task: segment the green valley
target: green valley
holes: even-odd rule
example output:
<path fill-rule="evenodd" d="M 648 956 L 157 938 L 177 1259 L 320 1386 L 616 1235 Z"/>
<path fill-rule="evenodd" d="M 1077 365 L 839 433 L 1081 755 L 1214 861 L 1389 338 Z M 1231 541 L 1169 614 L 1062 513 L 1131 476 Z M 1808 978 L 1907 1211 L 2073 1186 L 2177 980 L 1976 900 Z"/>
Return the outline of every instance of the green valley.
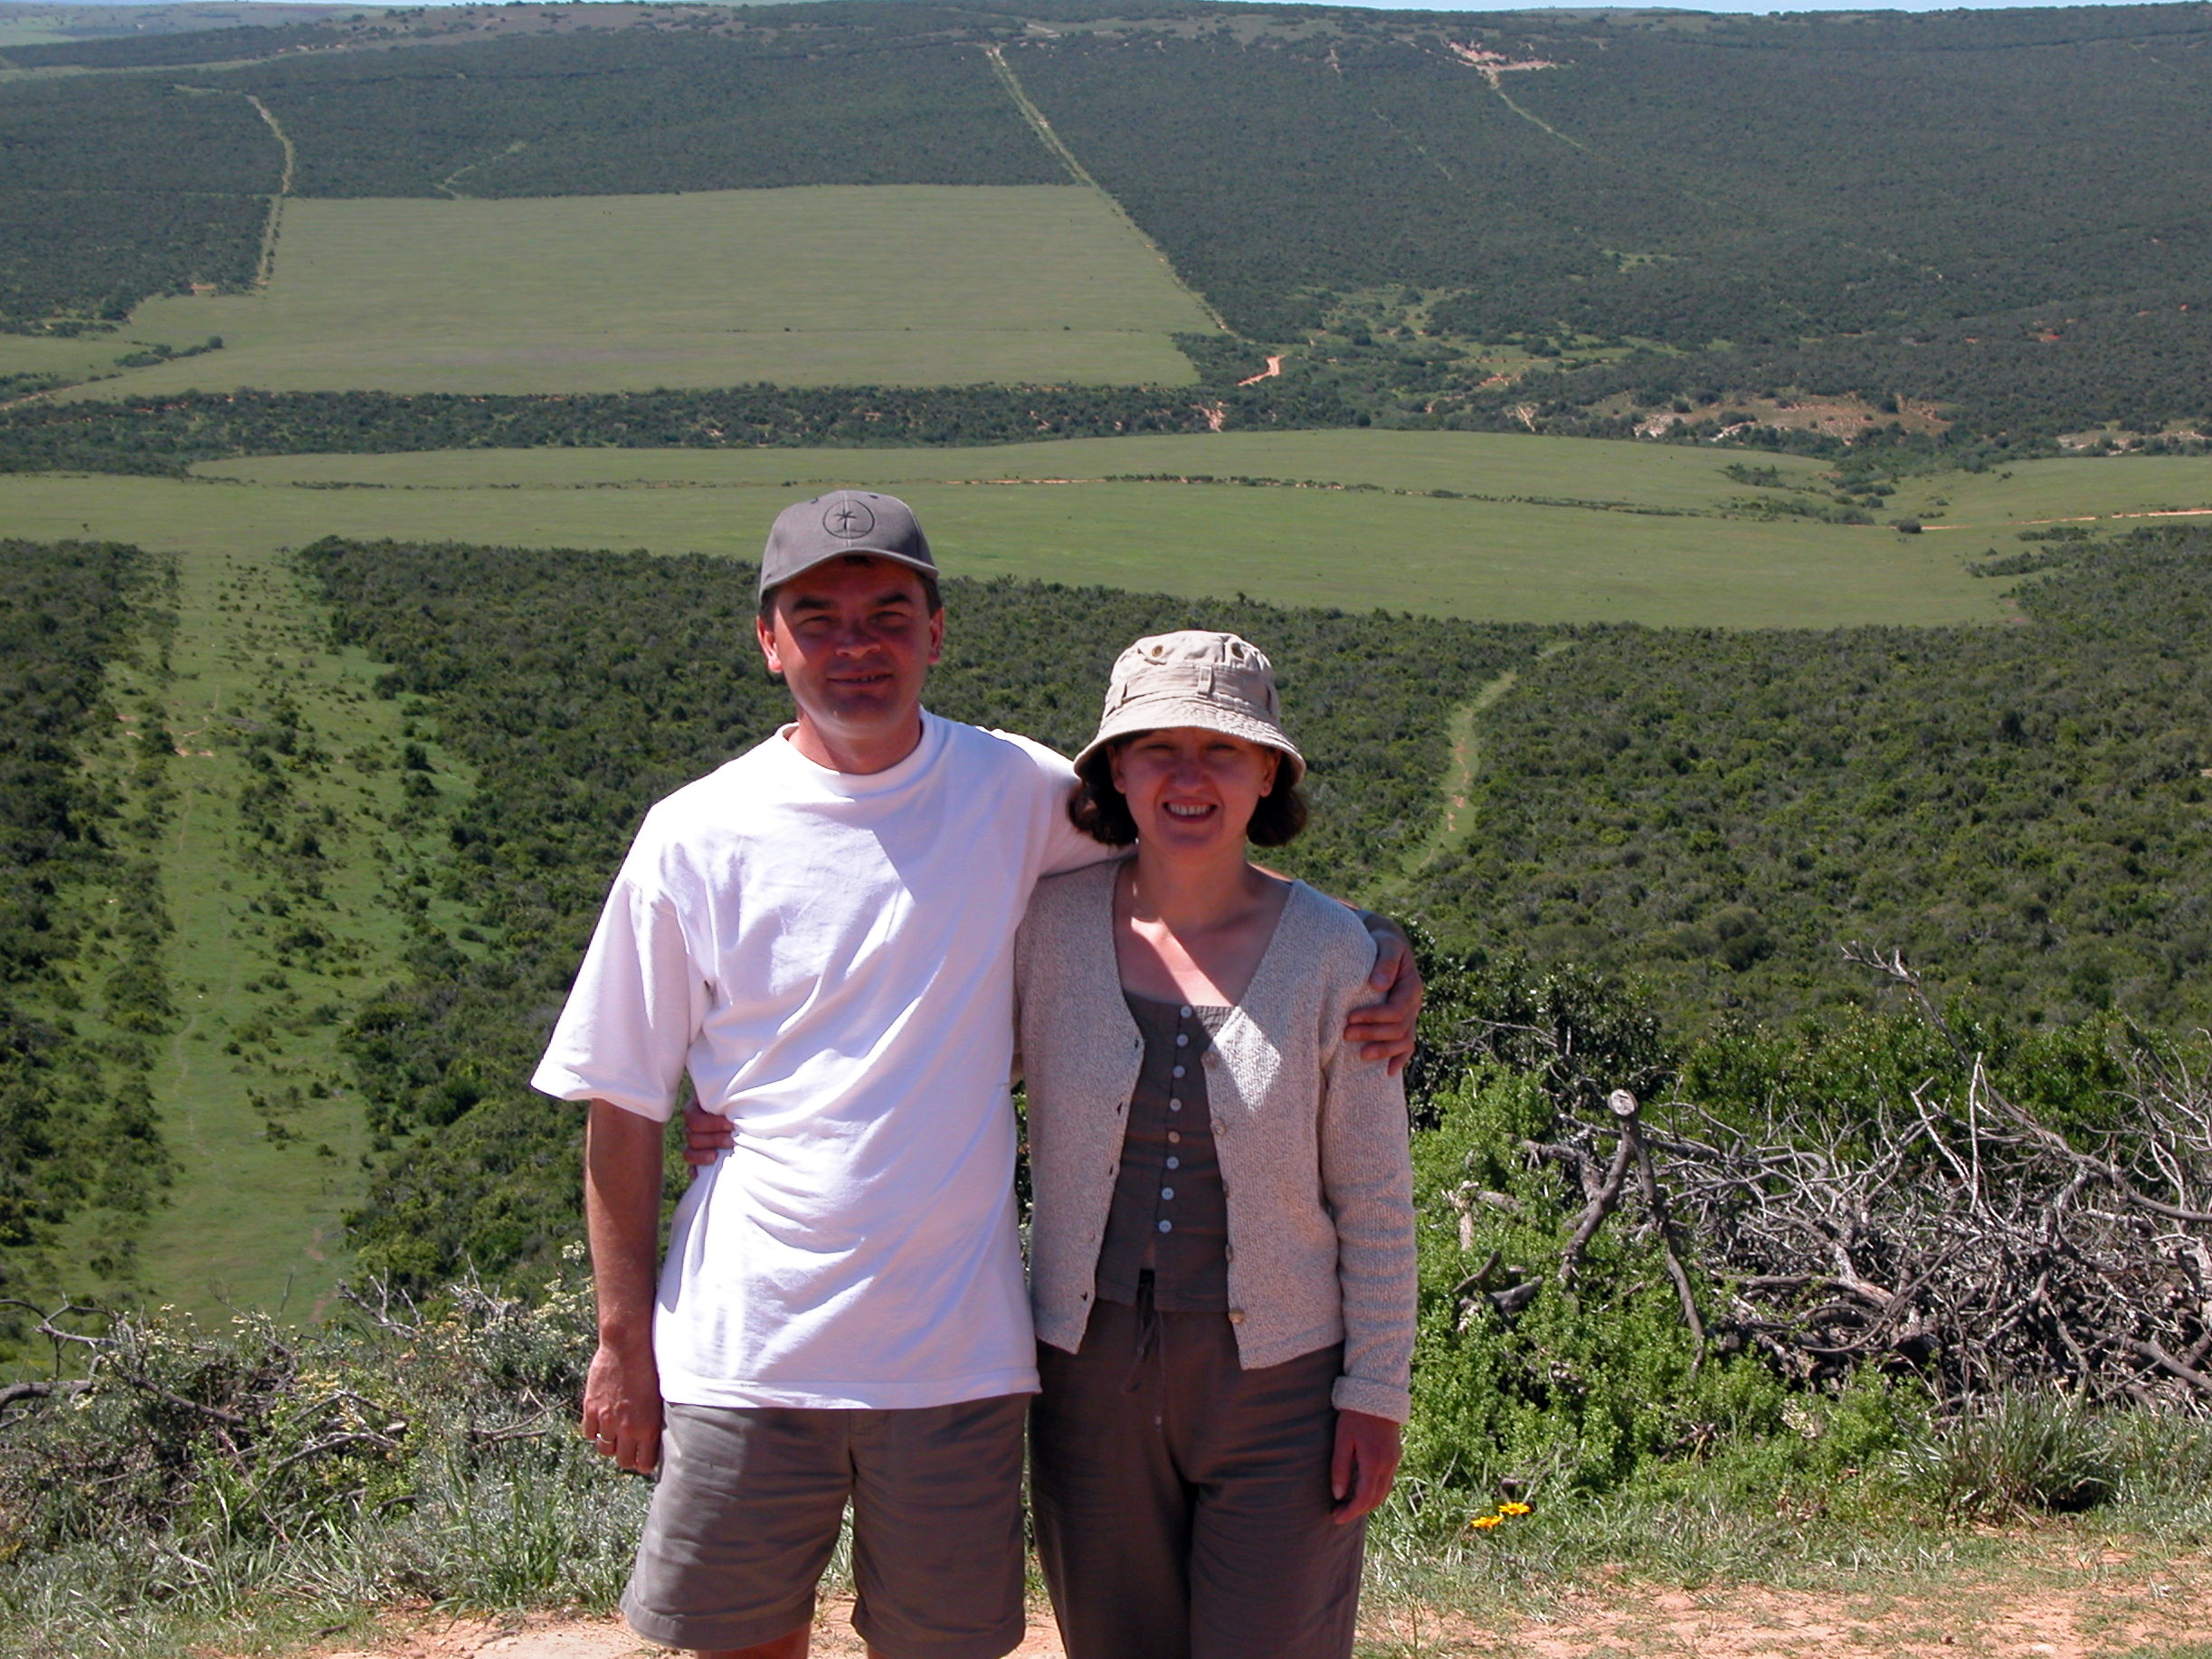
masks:
<path fill-rule="evenodd" d="M 176 754 L 169 769 L 176 801 L 157 857 L 174 928 L 165 964 L 178 1011 L 149 1075 L 149 1092 L 175 1170 L 166 1200 L 138 1234 L 138 1279 L 147 1295 L 209 1314 L 231 1305 L 318 1312 L 352 1256 L 344 1221 L 362 1198 L 368 1136 L 338 1041 L 364 991 L 402 970 L 420 917 L 452 915 L 413 885 L 440 806 L 467 791 L 448 764 L 408 770 L 409 754 L 432 755 L 387 700 L 370 695 L 377 666 L 329 647 L 320 617 L 290 562 L 244 548 L 234 554 L 180 558 L 169 675 L 154 692 Z"/>
<path fill-rule="evenodd" d="M 1878 526 L 1840 526 L 1667 509 L 1654 512 L 1467 500 L 1337 488 L 1161 482 L 899 483 L 894 485 L 925 514 L 950 571 L 1218 597 L 1264 592 L 1285 602 L 1521 621 L 1639 621 L 1660 624 L 1744 627 L 1999 621 L 2005 583 L 1973 580 L 1959 546 Z M 46 476 L 0 477 L 0 518 L 27 535 L 62 535 L 82 526 L 164 549 L 298 546 L 324 534 L 751 555 L 762 527 L 802 485 L 687 483 L 342 488 Z M 856 455 L 836 475 L 847 482 L 886 483 Z"/>
<path fill-rule="evenodd" d="M 1195 377 L 1169 337 L 1212 326 L 1205 313 L 1097 193 L 1073 186 L 819 185 L 776 190 L 485 200 L 290 200 L 283 208 L 274 274 L 264 292 L 152 299 L 124 325 L 132 338 L 181 348 L 219 337 L 221 353 L 148 365 L 88 387 L 90 395 L 143 395 L 193 388 L 486 393 L 596 391 L 743 384 L 935 385 L 968 383 L 1178 384 Z M 896 260 L 855 253 L 896 247 Z"/>

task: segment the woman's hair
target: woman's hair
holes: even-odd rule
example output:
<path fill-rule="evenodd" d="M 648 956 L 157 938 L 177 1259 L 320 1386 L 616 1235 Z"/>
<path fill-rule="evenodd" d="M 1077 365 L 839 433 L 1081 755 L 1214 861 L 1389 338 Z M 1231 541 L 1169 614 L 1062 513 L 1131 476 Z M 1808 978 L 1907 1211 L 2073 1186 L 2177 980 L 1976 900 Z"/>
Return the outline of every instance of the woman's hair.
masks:
<path fill-rule="evenodd" d="M 1068 819 L 1079 831 L 1109 847 L 1126 847 L 1137 841 L 1137 829 L 1124 795 L 1113 783 L 1112 764 L 1114 755 L 1138 734 L 1130 734 L 1090 755 L 1078 767 L 1078 787 L 1068 802 Z M 1246 832 L 1248 840 L 1259 847 L 1280 847 L 1295 839 L 1307 823 L 1308 809 L 1290 763 L 1279 763 L 1272 789 L 1257 803 Z"/>

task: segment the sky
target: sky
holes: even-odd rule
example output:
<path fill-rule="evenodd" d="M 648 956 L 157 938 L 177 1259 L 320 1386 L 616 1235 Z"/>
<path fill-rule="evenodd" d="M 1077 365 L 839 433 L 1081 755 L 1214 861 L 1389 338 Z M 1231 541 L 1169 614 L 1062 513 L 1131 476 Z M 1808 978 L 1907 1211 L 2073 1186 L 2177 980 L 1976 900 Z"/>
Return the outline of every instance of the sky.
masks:
<path fill-rule="evenodd" d="M 1667 9 L 1724 14 L 1771 14 L 1784 13 L 1973 10 L 2013 9 L 2023 6 L 2124 4 L 2129 0 L 1904 0 L 1872 5 L 1861 0 L 1695 0 L 1685 5 L 1678 2 Z M 1364 6 L 1370 9 L 1488 12 L 1551 9 L 1541 6 L 1512 4 L 1512 0 L 1432 0 L 1418 5 L 1392 5 L 1390 0 L 1313 0 L 1317 4 Z M 385 4 L 467 4 L 470 0 L 382 0 Z M 79 4 L 144 4 L 147 0 L 75 0 Z M 1657 9 L 1629 5 L 1621 9 Z M 1571 6 L 1559 9 L 1588 10 L 1588 6 Z"/>
<path fill-rule="evenodd" d="M 1662 8 L 1628 7 L 1623 9 L 1670 9 L 1711 13 L 1771 14 L 1783 13 L 1837 12 L 1865 13 L 1884 11 L 1928 12 L 1949 10 L 1994 10 L 2036 6 L 2116 4 L 2122 0 L 1907 0 L 1903 4 L 1867 5 L 1862 0 L 1697 0 L 1687 4 L 1680 1 Z M 1325 0 L 1325 4 L 1368 6 L 1372 9 L 1400 9 L 1493 11 L 1544 9 L 1538 7 L 1469 0 L 1467 5 L 1441 3 L 1410 6 L 1391 5 L 1385 0 Z"/>
<path fill-rule="evenodd" d="M 1626 5 L 1619 9 L 1673 9 L 1704 13 L 1773 14 L 1785 13 L 1975 10 L 2017 9 L 2030 6 L 2128 4 L 2131 0 L 1906 0 L 1868 5 L 1863 0 L 1695 0 L 1692 3 L 1652 7 Z M 1589 6 L 1546 7 L 1514 4 L 1510 0 L 1430 0 L 1419 5 L 1392 5 L 1390 0 L 1312 0 L 1316 4 L 1358 6 L 1380 10 L 1400 10 L 1490 12 L 1552 9 L 1589 10 Z M 144 4 L 147 0 L 76 0 L 80 4 Z M 471 0 L 403 0 L 407 4 L 468 4 Z M 391 5 L 403 0 L 384 0 Z"/>

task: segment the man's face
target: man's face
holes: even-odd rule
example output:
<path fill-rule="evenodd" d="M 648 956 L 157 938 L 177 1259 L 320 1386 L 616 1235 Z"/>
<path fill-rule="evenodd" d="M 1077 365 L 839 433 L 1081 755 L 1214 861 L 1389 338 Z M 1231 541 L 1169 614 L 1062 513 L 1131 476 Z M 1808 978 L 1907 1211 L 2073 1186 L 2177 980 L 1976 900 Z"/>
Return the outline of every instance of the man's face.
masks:
<path fill-rule="evenodd" d="M 910 567 L 874 555 L 856 555 L 829 560 L 777 586 L 767 613 L 755 626 L 768 668 L 783 676 L 802 715 L 826 732 L 853 741 L 903 733 L 916 719 L 926 670 L 939 659 L 944 624 L 943 612 L 930 613 L 923 581 Z"/>

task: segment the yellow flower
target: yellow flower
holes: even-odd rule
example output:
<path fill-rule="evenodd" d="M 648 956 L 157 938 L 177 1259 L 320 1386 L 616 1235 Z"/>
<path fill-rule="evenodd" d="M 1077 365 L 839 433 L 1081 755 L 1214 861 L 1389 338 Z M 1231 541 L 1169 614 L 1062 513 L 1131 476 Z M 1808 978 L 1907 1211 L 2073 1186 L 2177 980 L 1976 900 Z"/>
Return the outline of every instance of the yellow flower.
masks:
<path fill-rule="evenodd" d="M 1501 1524 L 1504 1517 L 1498 1514 L 1489 1514 L 1476 1518 L 1470 1523 L 1473 1529 L 1483 1530 L 1494 1528 Z"/>
<path fill-rule="evenodd" d="M 1520 1503 L 1507 1503 L 1499 1505 L 1499 1513 L 1504 1516 L 1521 1516 L 1532 1512 L 1530 1505 Z"/>

